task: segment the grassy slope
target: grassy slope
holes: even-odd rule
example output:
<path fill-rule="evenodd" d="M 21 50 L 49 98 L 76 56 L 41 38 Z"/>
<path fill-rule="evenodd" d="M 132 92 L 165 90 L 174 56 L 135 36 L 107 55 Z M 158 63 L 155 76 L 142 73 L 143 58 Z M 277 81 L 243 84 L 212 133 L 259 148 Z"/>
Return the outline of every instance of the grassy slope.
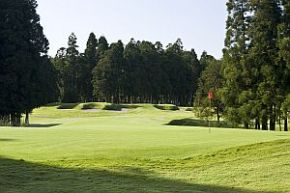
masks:
<path fill-rule="evenodd" d="M 0 128 L 0 187 L 0 193 L 20 192 L 125 192 L 236 192 L 241 193 L 260 192 L 289 192 L 290 186 L 290 154 L 290 135 L 286 133 L 223 129 L 213 129 L 212 133 L 208 133 L 208 128 L 168 126 L 165 124 L 174 119 L 188 118 L 193 115 L 189 112 L 182 111 L 175 112 L 158 110 L 149 105 L 144 107 L 124 112 L 65 110 L 58 110 L 53 107 L 39 108 L 32 117 L 33 128 Z"/>

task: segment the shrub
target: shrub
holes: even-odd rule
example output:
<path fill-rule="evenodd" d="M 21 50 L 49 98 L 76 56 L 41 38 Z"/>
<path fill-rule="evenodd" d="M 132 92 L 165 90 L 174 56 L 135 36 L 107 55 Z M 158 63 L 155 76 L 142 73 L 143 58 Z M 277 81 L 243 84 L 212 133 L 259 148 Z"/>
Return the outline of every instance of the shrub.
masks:
<path fill-rule="evenodd" d="M 97 104 L 95 103 L 86 103 L 82 105 L 82 110 L 88 110 L 93 109 L 97 109 Z"/>
<path fill-rule="evenodd" d="M 175 105 L 165 104 L 163 104 L 161 106 L 161 104 L 157 105 L 154 105 L 155 108 L 162 110 L 167 110 L 176 111 L 180 109 Z"/>
<path fill-rule="evenodd" d="M 107 105 L 102 109 L 104 110 L 119 111 L 123 110 L 122 109 L 122 105 L 118 104 L 109 104 L 111 105 Z"/>
<path fill-rule="evenodd" d="M 79 105 L 78 103 L 64 103 L 60 105 L 59 105 L 57 109 L 73 109 Z"/>

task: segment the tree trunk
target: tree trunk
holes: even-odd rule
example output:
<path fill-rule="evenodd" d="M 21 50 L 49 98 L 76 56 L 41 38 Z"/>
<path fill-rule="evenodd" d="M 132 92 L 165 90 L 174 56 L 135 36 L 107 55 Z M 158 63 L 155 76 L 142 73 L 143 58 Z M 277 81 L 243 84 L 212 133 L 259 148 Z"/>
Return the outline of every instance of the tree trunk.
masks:
<path fill-rule="evenodd" d="M 281 116 L 278 116 L 278 119 L 279 131 L 282 131 L 281 120 Z"/>
<path fill-rule="evenodd" d="M 28 126 L 30 125 L 29 118 L 29 111 L 26 111 L 25 116 L 25 126 L 29 127 Z"/>
<path fill-rule="evenodd" d="M 17 127 L 21 126 L 21 114 L 19 113 L 15 113 L 11 114 L 11 124 L 13 127 Z"/>
<path fill-rule="evenodd" d="M 267 116 L 263 115 L 262 118 L 262 130 L 268 130 L 268 121 Z"/>
<path fill-rule="evenodd" d="M 260 130 L 261 129 L 260 126 L 260 121 L 258 117 L 255 121 L 255 128 L 256 130 Z"/>
<path fill-rule="evenodd" d="M 276 116 L 274 112 L 273 113 L 273 108 L 271 108 L 271 112 L 272 111 L 270 115 L 270 129 L 271 131 L 275 131 L 276 121 Z"/>
<path fill-rule="evenodd" d="M 217 106 L 217 121 L 219 127 L 220 125 L 220 117 L 219 108 Z"/>
<path fill-rule="evenodd" d="M 284 121 L 284 131 L 288 131 L 288 118 L 286 117 Z"/>

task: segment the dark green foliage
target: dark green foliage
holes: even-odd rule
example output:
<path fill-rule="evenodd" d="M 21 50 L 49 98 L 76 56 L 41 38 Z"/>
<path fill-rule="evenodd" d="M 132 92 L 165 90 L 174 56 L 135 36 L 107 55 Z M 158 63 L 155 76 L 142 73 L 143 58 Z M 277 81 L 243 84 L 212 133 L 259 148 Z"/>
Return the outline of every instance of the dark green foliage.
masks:
<path fill-rule="evenodd" d="M 204 69 L 201 74 L 201 76 L 198 83 L 198 89 L 196 93 L 194 104 L 199 109 L 196 109 L 200 112 L 196 113 L 200 116 L 212 116 L 214 112 L 217 116 L 217 120 L 219 123 L 221 115 L 224 109 L 224 106 L 222 102 L 221 103 L 221 98 L 218 91 L 222 86 L 222 76 L 221 72 L 222 62 L 209 55 L 208 54 L 207 56 L 205 52 L 204 53 L 201 60 L 204 67 Z M 208 95 L 209 91 L 213 93 L 213 99 L 211 100 L 208 99 Z M 210 111 L 207 110 L 210 106 Z M 211 110 L 212 108 L 213 110 L 212 112 Z"/>
<path fill-rule="evenodd" d="M 58 83 L 60 91 L 60 101 L 65 102 L 77 102 L 98 101 L 114 103 L 170 103 L 187 106 L 191 105 L 193 101 L 193 95 L 197 88 L 197 81 L 200 75 L 202 69 L 196 54 L 194 50 L 184 52 L 181 40 L 179 39 L 173 44 L 168 45 L 165 50 L 160 42 L 152 43 L 148 41 L 135 41 L 133 38 L 125 47 L 121 41 L 113 43 L 109 46 L 106 38 L 102 36 L 97 40 L 92 32 L 87 43 L 87 47 L 84 54 L 81 54 L 77 51 L 76 38 L 73 33 L 69 38 L 69 44 L 68 48 L 61 48 L 53 60 L 58 76 Z"/>
<path fill-rule="evenodd" d="M 105 52 L 106 51 L 109 49 L 109 45 L 105 37 L 103 36 L 101 36 L 98 41 L 98 46 L 97 51 L 99 59 Z"/>
<path fill-rule="evenodd" d="M 163 50 L 162 44 L 158 42 L 154 44 L 147 41 L 138 42 L 133 39 L 123 48 L 121 42 L 112 44 L 108 50 L 103 54 L 93 72 L 94 97 L 101 101 L 116 103 L 173 103 L 179 105 L 192 105 L 193 93 L 195 92 L 201 68 L 195 52 L 193 51 L 184 51 L 180 40 L 173 44 L 168 46 L 167 50 Z"/>
<path fill-rule="evenodd" d="M 88 40 L 87 45 L 87 47 L 84 54 L 84 59 L 82 67 L 83 70 L 82 71 L 81 86 L 81 100 L 85 102 L 88 101 L 93 101 L 93 94 L 92 75 L 92 71 L 95 67 L 97 65 L 98 59 L 98 54 L 97 50 L 98 42 L 94 33 L 91 33 Z"/>
<path fill-rule="evenodd" d="M 289 84 L 289 71 L 287 68 L 287 60 L 289 53 L 287 46 L 287 38 L 290 29 L 288 12 L 289 6 L 287 1 L 271 0 L 264 0 L 260 1 L 250 0 L 230 0 L 227 4 L 229 13 L 227 23 L 227 31 L 225 43 L 223 66 L 223 74 L 224 82 L 223 87 L 220 91 L 222 101 L 226 107 L 225 116 L 230 120 L 237 123 L 243 123 L 246 128 L 251 126 L 257 129 L 272 130 L 276 130 L 276 122 L 281 124 L 280 120 L 283 116 L 287 124 L 287 116 L 281 111 L 281 107 L 286 95 L 290 91 L 287 88 Z"/>
<path fill-rule="evenodd" d="M 77 64 L 80 60 L 78 51 L 77 50 L 76 40 L 77 41 L 75 34 L 71 34 L 69 38 L 69 47 L 67 48 L 61 47 L 58 51 L 55 58 L 53 59 L 53 63 L 57 71 L 58 82 L 58 86 L 60 91 L 60 99 L 58 99 L 62 102 L 79 102 L 79 95 L 80 91 L 78 90 L 77 83 L 77 79 L 76 74 L 81 72 L 77 72 Z"/>
<path fill-rule="evenodd" d="M 109 104 L 111 105 L 107 105 L 102 109 L 104 110 L 117 111 L 121 111 L 122 109 L 122 105 L 118 104 Z"/>
<path fill-rule="evenodd" d="M 35 108 L 55 100 L 55 96 L 58 95 L 56 88 L 56 82 L 54 74 L 54 70 L 47 55 L 48 46 L 48 42 L 45 36 L 44 36 L 39 17 L 36 12 L 37 4 L 35 0 L 16 0 L 8 1 L 0 0 L 0 7 L 0 64 L 1 68 L 0 73 L 0 115 L 11 121 L 12 125 L 19 126 L 21 114 L 26 113 L 26 124 L 29 124 L 28 114 Z"/>
<path fill-rule="evenodd" d="M 97 109 L 98 105 L 97 107 L 96 103 L 87 103 L 83 104 L 82 110 L 96 109 Z"/>
<path fill-rule="evenodd" d="M 106 101 L 110 101 L 114 103 L 120 103 L 121 99 L 121 93 L 124 86 L 123 82 L 124 78 L 124 61 L 123 54 L 124 50 L 123 43 L 120 41 L 111 45 L 109 50 L 106 51 L 103 56 L 100 60 L 93 72 L 93 84 L 95 92 L 95 96 L 102 99 Z"/>
<path fill-rule="evenodd" d="M 176 105 L 164 104 L 165 105 L 160 104 L 158 105 L 154 105 L 155 108 L 162 110 L 166 110 L 175 111 L 180 110 Z"/>
<path fill-rule="evenodd" d="M 60 105 L 56 108 L 59 109 L 73 109 L 79 105 L 79 103 L 64 103 Z"/>
<path fill-rule="evenodd" d="M 81 69 L 81 65 L 79 53 L 77 49 L 78 48 L 77 43 L 77 39 L 74 33 L 73 33 L 69 36 L 68 43 L 68 47 L 66 50 L 65 60 L 65 64 L 64 69 L 65 67 L 65 73 L 63 78 L 64 80 L 64 95 L 62 101 L 65 102 L 79 102 L 80 100 L 80 84 L 79 80 L 81 80 Z"/>
<path fill-rule="evenodd" d="M 104 110 L 121 111 L 123 109 L 136 109 L 142 106 L 135 104 L 108 104 L 110 105 L 106 105 L 103 109 Z"/>

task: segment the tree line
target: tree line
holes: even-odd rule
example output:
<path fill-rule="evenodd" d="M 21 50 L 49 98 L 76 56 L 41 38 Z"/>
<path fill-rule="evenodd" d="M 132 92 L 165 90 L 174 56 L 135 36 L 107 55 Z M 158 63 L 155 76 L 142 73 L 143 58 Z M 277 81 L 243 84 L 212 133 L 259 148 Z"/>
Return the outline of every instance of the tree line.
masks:
<path fill-rule="evenodd" d="M 177 105 L 191 105 L 193 101 L 193 95 L 197 87 L 197 82 L 202 68 L 200 63 L 194 50 L 188 51 L 184 50 L 180 38 L 174 43 L 169 45 L 164 49 L 160 42 L 153 43 L 148 41 L 135 41 L 133 38 L 126 46 L 120 41 L 109 45 L 105 37 L 96 38 L 95 34 L 91 33 L 87 42 L 87 46 L 84 53 L 80 53 L 77 48 L 77 38 L 73 32 L 68 39 L 68 47 L 59 49 L 55 57 L 52 61 L 57 71 L 58 77 L 59 88 L 61 92 L 60 99 L 63 102 L 77 102 L 100 101 L 115 103 L 173 103 Z"/>
<path fill-rule="evenodd" d="M 290 1 L 286 0 L 230 0 L 227 2 L 228 14 L 224 52 L 222 62 L 205 70 L 202 75 L 198 94 L 195 102 L 199 106 L 208 105 L 208 100 L 204 100 L 206 96 L 206 91 L 210 90 L 214 92 L 216 96 L 212 102 L 215 108 L 217 115 L 222 111 L 224 118 L 237 125 L 243 124 L 245 128 L 252 128 L 266 130 L 275 130 L 277 122 L 282 131 L 281 124 L 284 123 L 283 130 L 288 131 L 288 114 L 290 110 L 290 38 Z"/>

